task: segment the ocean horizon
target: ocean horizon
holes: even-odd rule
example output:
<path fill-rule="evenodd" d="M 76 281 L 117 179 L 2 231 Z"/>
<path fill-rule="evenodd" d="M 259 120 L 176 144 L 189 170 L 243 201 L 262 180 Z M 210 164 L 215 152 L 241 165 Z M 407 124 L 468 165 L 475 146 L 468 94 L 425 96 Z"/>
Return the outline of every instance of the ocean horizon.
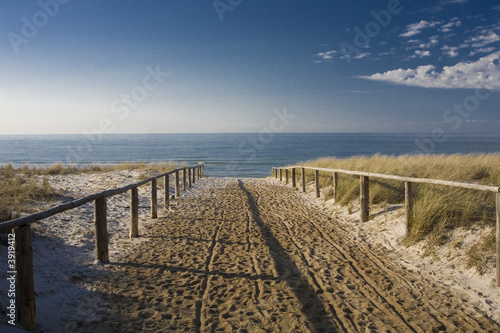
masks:
<path fill-rule="evenodd" d="M 28 164 L 36 166 L 45 166 L 60 162 L 73 165 L 83 166 L 95 163 L 104 164 L 114 164 L 122 162 L 170 162 L 191 165 L 205 163 L 205 175 L 216 177 L 265 177 L 269 175 L 273 166 L 282 166 L 325 157 L 347 158 L 352 156 L 381 154 L 388 155 L 420 154 L 491 153 L 500 152 L 500 134 L 448 134 L 434 135 L 421 133 L 265 133 L 207 133 L 165 134 L 92 134 L 0 135 L 0 165 L 13 164 L 16 168 Z"/>

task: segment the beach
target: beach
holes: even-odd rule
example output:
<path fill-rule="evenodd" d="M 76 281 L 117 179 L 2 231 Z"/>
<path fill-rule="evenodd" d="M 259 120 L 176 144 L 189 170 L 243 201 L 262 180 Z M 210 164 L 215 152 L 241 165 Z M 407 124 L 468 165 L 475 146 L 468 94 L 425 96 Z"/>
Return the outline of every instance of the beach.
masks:
<path fill-rule="evenodd" d="M 33 243 L 39 332 L 142 331 L 210 331 L 214 330 L 279 331 L 425 331 L 442 328 L 455 331 L 498 330 L 500 293 L 494 286 L 492 270 L 482 276 L 464 267 L 460 256 L 449 260 L 446 256 L 451 249 L 441 249 L 436 258 L 423 257 L 418 244 L 407 248 L 400 245 L 404 228 L 400 210 L 375 207 L 372 213 L 376 218 L 360 225 L 357 213 L 313 197 L 312 184 L 308 184 L 308 194 L 299 193 L 273 179 L 204 178 L 198 181 L 165 209 L 159 209 L 159 219 L 149 220 L 149 186 L 139 188 L 140 207 L 139 238 L 128 239 L 129 217 L 129 196 L 125 194 L 108 199 L 108 230 L 110 241 L 110 265 L 94 262 L 93 206 L 89 204 L 33 225 Z M 106 173 L 46 176 L 52 188 L 61 190 L 63 201 L 134 182 L 140 172 L 123 170 Z M 487 231 L 476 229 L 463 234 L 461 240 L 472 242 Z"/>

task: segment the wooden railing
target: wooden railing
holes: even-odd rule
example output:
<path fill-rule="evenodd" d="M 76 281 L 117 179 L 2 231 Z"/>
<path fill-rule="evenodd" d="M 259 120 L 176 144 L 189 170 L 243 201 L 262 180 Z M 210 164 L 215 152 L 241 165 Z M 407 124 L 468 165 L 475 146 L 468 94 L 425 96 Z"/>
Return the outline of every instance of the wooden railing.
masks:
<path fill-rule="evenodd" d="M 175 181 L 175 198 L 180 197 L 180 172 L 183 172 L 182 187 L 186 191 L 186 184 L 191 187 L 194 182 L 204 176 L 204 164 L 193 167 L 188 167 L 176 169 L 127 186 L 93 194 L 86 197 L 62 204 L 42 212 L 0 223 L 0 231 L 11 230 L 15 237 L 15 271 L 13 272 L 16 276 L 16 308 L 18 312 L 18 320 L 20 325 L 27 330 L 36 330 L 36 306 L 33 269 L 33 254 L 30 224 L 55 215 L 78 207 L 90 202 L 94 201 L 95 243 L 95 258 L 104 263 L 109 262 L 107 222 L 107 209 L 106 198 L 131 191 L 130 202 L 130 230 L 129 237 L 133 238 L 139 236 L 138 220 L 139 204 L 138 187 L 151 182 L 151 208 L 150 215 L 152 219 L 157 218 L 157 179 L 164 176 L 165 183 L 164 206 L 169 205 L 170 197 L 169 191 L 170 185 L 170 175 L 174 173 Z"/>
<path fill-rule="evenodd" d="M 366 222 L 369 218 L 369 181 L 370 177 L 404 182 L 405 188 L 405 218 L 406 234 L 408 234 L 413 213 L 413 183 L 422 183 L 448 186 L 458 188 L 472 189 L 474 190 L 492 192 L 496 194 L 496 286 L 500 288 L 500 187 L 468 183 L 432 179 L 407 177 L 375 173 L 337 169 L 332 169 L 302 166 L 292 166 L 288 167 L 273 167 L 272 172 L 273 176 L 283 182 L 283 170 L 285 170 L 285 183 L 289 184 L 289 170 L 291 170 L 291 179 L 293 188 L 297 187 L 296 169 L 301 169 L 301 191 L 306 192 L 305 175 L 306 170 L 313 170 L 315 175 L 315 187 L 316 197 L 320 198 L 319 175 L 320 171 L 332 173 L 332 183 L 333 199 L 336 203 L 337 197 L 338 174 L 346 174 L 360 177 L 360 222 Z"/>

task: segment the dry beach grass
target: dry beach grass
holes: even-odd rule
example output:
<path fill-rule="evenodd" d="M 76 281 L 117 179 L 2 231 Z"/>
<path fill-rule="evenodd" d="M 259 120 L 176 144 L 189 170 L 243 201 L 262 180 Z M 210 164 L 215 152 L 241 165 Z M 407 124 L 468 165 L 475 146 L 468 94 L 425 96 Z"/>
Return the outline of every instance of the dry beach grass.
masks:
<path fill-rule="evenodd" d="M 414 244 L 425 239 L 427 254 L 432 255 L 435 247 L 451 241 L 447 235 L 452 229 L 465 228 L 486 227 L 491 231 L 478 244 L 470 249 L 467 260 L 471 267 L 476 267 L 479 272 L 483 272 L 494 251 L 495 197 L 492 193 L 424 184 L 418 184 L 415 188 L 414 216 L 409 233 L 405 240 L 406 245 Z M 344 169 L 422 178 L 429 178 L 500 186 L 500 154 L 472 154 L 464 155 L 456 154 L 452 155 L 387 156 L 377 155 L 369 157 L 363 156 L 344 159 L 327 158 L 299 163 L 297 165 Z M 377 179 L 372 179 L 370 186 L 370 204 L 391 205 L 404 203 L 404 184 L 401 182 Z M 339 175 L 339 183 L 337 191 L 337 202 L 341 205 L 348 207 L 352 206 L 359 196 L 359 178 L 347 175 Z M 332 181 L 332 175 L 320 172 L 321 177 L 320 186 L 325 189 L 326 201 L 331 197 L 331 192 L 328 188 Z M 312 172 L 308 172 L 306 182 L 312 181 L 314 176 Z M 298 174 L 300 180 L 300 168 Z"/>

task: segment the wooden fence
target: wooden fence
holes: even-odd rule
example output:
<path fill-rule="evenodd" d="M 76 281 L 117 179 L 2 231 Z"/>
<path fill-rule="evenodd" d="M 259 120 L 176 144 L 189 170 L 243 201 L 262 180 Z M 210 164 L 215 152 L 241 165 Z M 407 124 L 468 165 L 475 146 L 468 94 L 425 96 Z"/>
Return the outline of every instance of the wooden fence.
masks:
<path fill-rule="evenodd" d="M 500 187 L 468 183 L 422 178 L 416 178 L 391 175 L 339 169 L 333 169 L 299 166 L 291 166 L 289 167 L 276 167 L 272 168 L 272 173 L 274 177 L 283 181 L 283 170 L 285 170 L 285 183 L 289 184 L 289 170 L 291 170 L 291 179 L 293 187 L 297 187 L 296 169 L 301 169 L 301 191 L 306 192 L 305 177 L 306 170 L 313 170 L 315 177 L 315 187 L 316 197 L 320 198 L 319 177 L 319 172 L 329 172 L 332 176 L 332 188 L 334 201 L 337 201 L 337 196 L 338 174 L 346 174 L 360 177 L 360 222 L 366 222 L 369 218 L 369 181 L 370 177 L 404 182 L 405 192 L 405 216 L 406 234 L 408 234 L 411 219 L 413 215 L 413 183 L 422 183 L 448 186 L 458 188 L 472 189 L 474 190 L 492 192 L 496 194 L 496 286 L 500 288 Z"/>
<path fill-rule="evenodd" d="M 183 172 L 182 187 L 186 191 L 186 183 L 190 188 L 194 182 L 204 176 L 204 164 L 193 167 L 188 167 L 176 169 L 127 186 L 97 193 L 52 208 L 35 214 L 0 223 L 0 231 L 11 230 L 15 235 L 16 300 L 19 324 L 27 330 L 35 330 L 37 325 L 36 318 L 36 307 L 33 268 L 33 255 L 30 224 L 55 215 L 78 207 L 90 202 L 94 201 L 95 243 L 95 258 L 104 263 L 109 262 L 107 222 L 107 207 L 106 198 L 130 191 L 130 230 L 129 237 L 133 238 L 139 236 L 138 220 L 139 204 L 138 187 L 151 183 L 151 208 L 150 215 L 152 219 L 157 218 L 157 179 L 164 176 L 165 183 L 164 206 L 169 205 L 170 197 L 169 191 L 170 185 L 170 175 L 173 174 L 175 178 L 175 198 L 180 197 L 180 172 Z"/>

